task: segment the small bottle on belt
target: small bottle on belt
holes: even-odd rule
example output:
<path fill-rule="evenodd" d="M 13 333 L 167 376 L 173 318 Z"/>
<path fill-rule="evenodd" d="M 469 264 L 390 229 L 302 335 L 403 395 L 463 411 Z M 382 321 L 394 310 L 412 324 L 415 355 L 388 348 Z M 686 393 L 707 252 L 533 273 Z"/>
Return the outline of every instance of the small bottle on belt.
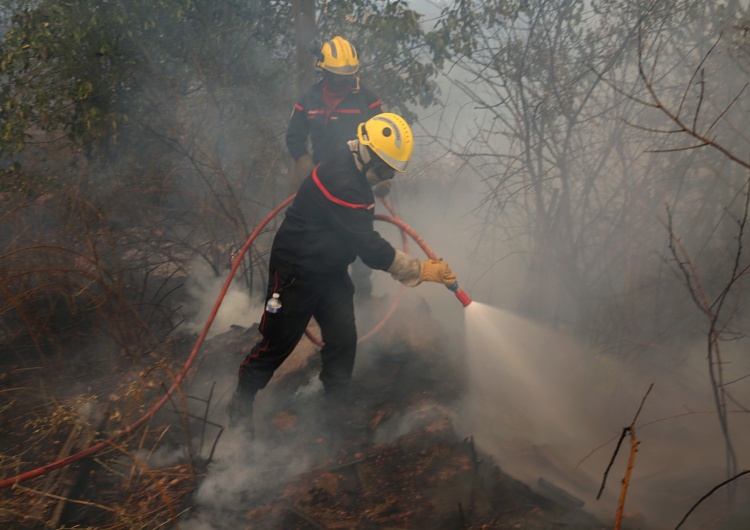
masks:
<path fill-rule="evenodd" d="M 268 301 L 266 305 L 265 310 L 270 313 L 277 313 L 281 311 L 282 305 L 279 298 L 280 297 L 279 293 L 273 293 L 272 297 Z"/>

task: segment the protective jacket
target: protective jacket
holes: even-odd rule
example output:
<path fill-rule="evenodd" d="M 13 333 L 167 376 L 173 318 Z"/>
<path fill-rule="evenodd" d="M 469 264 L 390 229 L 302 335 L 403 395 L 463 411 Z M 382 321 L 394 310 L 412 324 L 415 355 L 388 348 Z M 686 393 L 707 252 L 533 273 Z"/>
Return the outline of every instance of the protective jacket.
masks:
<path fill-rule="evenodd" d="M 309 135 L 312 143 L 313 159 L 316 164 L 323 160 L 339 149 L 349 140 L 356 138 L 356 129 L 359 124 L 382 112 L 382 102 L 368 89 L 361 87 L 353 90 L 333 109 L 328 108 L 323 99 L 323 80 L 311 87 L 295 105 L 289 123 L 286 135 L 286 143 L 290 154 L 294 160 L 308 153 L 306 142 Z"/>
<path fill-rule="evenodd" d="M 366 265 L 373 269 L 386 270 L 394 262 L 395 249 L 374 230 L 374 195 L 365 175 L 357 168 L 353 155 L 345 144 L 344 148 L 336 152 L 317 166 L 310 176 L 305 178 L 274 239 L 271 262 L 282 263 L 284 267 L 306 274 L 342 272 L 359 256 Z"/>

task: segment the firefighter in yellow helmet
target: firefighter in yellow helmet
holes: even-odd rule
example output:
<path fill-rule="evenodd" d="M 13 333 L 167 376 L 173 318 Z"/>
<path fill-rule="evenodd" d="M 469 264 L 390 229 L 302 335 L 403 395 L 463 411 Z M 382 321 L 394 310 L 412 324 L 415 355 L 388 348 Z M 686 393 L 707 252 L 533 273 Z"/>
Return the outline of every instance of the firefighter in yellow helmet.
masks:
<path fill-rule="evenodd" d="M 321 44 L 315 42 L 311 45 L 316 54 L 316 66 L 320 68 L 322 75 L 320 81 L 307 90 L 295 105 L 289 122 L 286 137 L 286 144 L 289 152 L 296 165 L 296 176 L 299 182 L 310 173 L 313 167 L 354 136 L 358 124 L 383 111 L 381 101 L 369 90 L 361 86 L 357 74 L 359 70 L 359 58 L 356 48 L 348 41 L 339 35 Z M 309 138 L 311 144 L 312 154 L 308 150 L 307 143 Z"/>
<path fill-rule="evenodd" d="M 310 174 L 314 166 L 329 156 L 346 142 L 355 136 L 358 124 L 383 112 L 381 100 L 373 93 L 361 85 L 357 76 L 360 66 L 358 53 L 353 44 L 339 35 L 322 43 L 313 43 L 310 48 L 316 55 L 316 65 L 322 73 L 322 79 L 310 88 L 295 105 L 288 126 L 286 137 L 286 145 L 294 162 L 293 171 L 296 184 Z M 371 270 L 362 264 L 361 260 L 356 260 L 352 267 L 352 274 L 358 297 L 368 297 L 372 291 Z M 390 191 L 390 180 L 374 188 L 375 195 L 385 197 Z M 312 153 L 308 152 L 308 138 L 311 145 Z"/>
<path fill-rule="evenodd" d="M 240 366 L 238 386 L 229 404 L 230 425 L 252 431 L 252 409 L 255 394 L 265 387 L 276 370 L 291 353 L 303 335 L 310 319 L 314 317 L 320 328 L 324 343 L 320 351 L 322 365 L 320 376 L 327 396 L 339 397 L 350 381 L 354 364 L 357 339 L 353 302 L 354 288 L 346 268 L 359 256 L 370 268 L 389 272 L 393 278 L 411 287 L 427 281 L 453 286 L 457 279 L 445 261 L 421 260 L 396 249 L 374 230 L 374 197 L 372 188 L 406 170 L 412 154 L 414 141 L 410 127 L 404 119 L 394 113 L 381 113 L 359 124 L 352 139 L 318 165 L 303 181 L 274 239 L 269 264 L 269 280 L 266 299 L 277 298 L 280 303 L 280 311 L 265 310 L 259 325 L 262 337 Z"/>

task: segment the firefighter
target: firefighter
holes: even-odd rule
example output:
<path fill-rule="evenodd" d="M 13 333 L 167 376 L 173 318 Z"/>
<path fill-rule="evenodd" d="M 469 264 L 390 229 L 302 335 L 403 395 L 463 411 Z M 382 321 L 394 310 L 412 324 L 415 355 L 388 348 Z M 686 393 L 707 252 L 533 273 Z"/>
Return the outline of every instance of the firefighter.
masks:
<path fill-rule="evenodd" d="M 442 283 L 448 286 L 456 285 L 456 276 L 444 261 L 414 258 L 393 247 L 374 230 L 374 197 L 372 188 L 406 170 L 413 148 L 413 134 L 405 120 L 394 113 L 382 113 L 358 125 L 355 139 L 346 142 L 341 149 L 320 163 L 303 181 L 273 241 L 269 265 L 269 278 L 266 299 L 277 298 L 281 305 L 279 312 L 265 310 L 259 325 L 262 337 L 240 365 L 238 384 L 228 406 L 230 425 L 252 431 L 252 408 L 256 393 L 265 387 L 275 371 L 291 353 L 301 338 L 311 318 L 315 318 L 320 328 L 324 344 L 320 350 L 322 368 L 319 377 L 323 384 L 326 396 L 337 396 L 351 382 L 357 339 L 353 300 L 354 290 L 347 268 L 358 255 L 371 268 L 389 272 L 393 278 L 411 287 L 426 281 Z"/>
<path fill-rule="evenodd" d="M 316 67 L 320 68 L 322 79 L 310 88 L 294 107 L 286 132 L 286 145 L 294 162 L 292 170 L 297 184 L 311 172 L 314 166 L 329 156 L 343 144 L 355 136 L 358 124 L 383 112 L 382 103 L 371 91 L 361 85 L 357 73 L 359 69 L 359 58 L 356 48 L 344 38 L 337 36 L 322 44 L 313 42 L 311 49 L 316 55 Z M 371 269 L 363 265 L 359 259 L 352 266 L 352 276 L 358 296 L 369 297 L 372 290 Z M 390 180 L 375 187 L 373 191 L 378 197 L 384 197 L 390 192 Z M 310 155 L 307 147 L 308 137 L 313 151 Z"/>

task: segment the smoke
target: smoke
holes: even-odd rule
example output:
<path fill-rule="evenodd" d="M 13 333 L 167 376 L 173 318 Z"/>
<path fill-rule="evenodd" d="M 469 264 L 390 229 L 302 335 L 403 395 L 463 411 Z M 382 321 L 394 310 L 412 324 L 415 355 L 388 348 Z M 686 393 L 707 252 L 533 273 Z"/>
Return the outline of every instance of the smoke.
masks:
<path fill-rule="evenodd" d="M 643 407 L 634 428 L 639 444 L 626 504 L 629 510 L 640 512 L 653 528 L 671 528 L 699 497 L 725 478 L 724 444 L 713 409 L 713 399 L 701 363 L 688 361 L 667 371 L 600 353 L 570 338 L 565 334 L 498 309 L 476 303 L 467 309 L 468 358 L 471 382 L 464 407 L 462 428 L 474 436 L 478 447 L 492 454 L 506 472 L 533 486 L 540 477 L 558 485 L 586 502 L 586 508 L 606 521 L 614 516 L 630 448 L 629 437 L 623 444 L 608 478 L 603 498 L 597 502 L 596 496 L 622 430 L 631 424 L 642 401 Z M 733 420 L 732 435 L 740 462 L 750 457 L 750 448 L 739 441 L 750 439 L 750 424 Z M 727 513 L 726 497 L 720 497 L 706 512 Z M 739 483 L 738 499 L 750 493 L 750 482 Z M 652 382 L 653 391 L 643 400 Z"/>
<path fill-rule="evenodd" d="M 327 409 L 323 399 L 322 386 L 316 370 L 308 370 L 296 389 L 290 389 L 288 385 L 277 385 L 283 366 L 272 380 L 268 387 L 257 395 L 254 406 L 253 421 L 255 436 L 251 438 L 243 430 L 227 428 L 222 431 L 215 445 L 206 443 L 201 456 L 205 459 L 211 458 L 206 474 L 192 500 L 192 510 L 180 523 L 180 527 L 190 530 L 212 530 L 246 526 L 249 512 L 278 500 L 291 479 L 323 465 L 336 455 L 341 446 L 335 412 Z M 214 393 L 216 401 L 207 419 L 215 425 L 229 425 L 225 407 L 235 388 L 237 363 L 223 361 L 211 363 L 214 367 L 210 377 L 220 381 Z M 263 528 L 278 528 L 281 522 L 268 521 L 273 515 L 263 511 Z M 197 388 L 203 384 L 195 379 L 190 385 Z M 198 448 L 197 436 L 192 445 Z M 202 373 L 201 378 L 206 380 L 206 374 Z M 302 353 L 298 349 L 293 355 Z"/>
<path fill-rule="evenodd" d="M 286 478 L 308 471 L 311 466 L 310 453 L 296 450 L 294 447 L 274 444 L 268 444 L 258 440 L 249 440 L 240 432 L 230 429 L 223 440 L 206 477 L 196 494 L 195 501 L 199 507 L 213 511 L 235 511 L 244 509 L 241 500 L 256 497 L 264 497 L 263 491 L 271 491 L 283 484 Z"/>
<path fill-rule="evenodd" d="M 417 406 L 403 410 L 388 419 L 379 426 L 374 435 L 374 442 L 380 444 L 388 444 L 403 436 L 415 431 L 428 428 L 433 428 L 440 422 L 446 420 L 454 423 L 456 412 L 434 403 L 422 403 Z"/>
<path fill-rule="evenodd" d="M 191 306 L 194 306 L 194 312 L 185 323 L 184 328 L 186 332 L 201 332 L 214 308 L 219 295 L 226 281 L 226 276 L 216 276 L 205 262 L 196 261 L 191 264 L 191 274 L 186 285 L 187 292 L 192 301 Z M 234 281 L 229 287 L 223 299 L 207 336 L 209 338 L 229 330 L 232 325 L 250 327 L 253 322 L 257 322 L 263 310 L 262 301 L 251 299 L 247 291 L 240 282 Z"/>
<path fill-rule="evenodd" d="M 724 446 L 707 377 L 703 343 L 677 352 L 655 348 L 617 353 L 572 337 L 564 328 L 527 320 L 507 309 L 518 302 L 526 272 L 515 259 L 491 260 L 479 250 L 477 233 L 482 227 L 473 210 L 480 195 L 458 177 L 429 179 L 419 174 L 395 184 L 392 199 L 402 217 L 458 275 L 459 283 L 476 302 L 465 309 L 443 285 L 425 284 L 406 291 L 406 301 L 415 297 L 425 300 L 424 308 L 441 324 L 448 339 L 442 346 L 467 364 L 470 376 L 467 394 L 458 412 L 446 412 L 428 404 L 396 414 L 379 427 L 374 441 L 385 444 L 433 420 L 440 413 L 453 419 L 460 434 L 473 437 L 479 449 L 493 456 L 502 470 L 534 487 L 541 477 L 585 501 L 585 508 L 607 522 L 614 516 L 630 445 L 626 437 L 611 471 L 601 499 L 595 498 L 621 433 L 631 423 L 650 385 L 654 385 L 634 426 L 639 443 L 625 511 L 642 513 L 651 528 L 672 528 L 696 500 L 725 478 Z M 296 427 L 295 436 L 283 440 L 249 441 L 227 431 L 221 439 L 210 471 L 195 498 L 197 513 L 184 523 L 189 530 L 212 530 L 242 519 L 236 510 L 270 496 L 290 478 L 315 468 L 333 450 L 310 440 L 331 440 L 329 431 L 320 431 L 319 382 L 313 373 L 294 395 L 258 397 L 258 414 L 274 413 L 296 403 L 309 423 Z M 233 286 L 236 298 L 225 301 L 229 309 L 213 331 L 218 333 L 245 315 L 250 323 L 260 310 L 254 310 L 241 290 Z M 740 464 L 750 457 L 741 440 L 750 439 L 750 429 L 744 415 L 732 414 L 731 433 Z M 394 299 L 399 286 L 384 272 L 373 273 L 376 302 L 385 306 Z M 194 282 L 190 292 L 211 307 L 223 282 L 216 278 Z M 694 514 L 696 522 L 730 510 L 726 495 L 716 495 Z M 374 324 L 382 311 L 367 311 L 368 304 L 356 304 L 360 334 Z M 733 374 L 750 373 L 750 367 L 737 351 L 725 350 Z M 401 246 L 401 237 L 392 226 L 380 223 L 375 227 L 396 246 Z M 355 375 L 367 367 L 366 344 L 359 351 Z M 748 481 L 740 481 L 736 496 L 748 498 Z M 745 387 L 732 394 L 739 403 L 750 398 Z M 411 240 L 409 253 L 423 258 L 423 251 Z M 212 421 L 225 422 L 220 404 Z M 224 403 L 233 389 L 229 384 L 220 394 Z M 489 254 L 507 255 L 500 247 Z"/>
<path fill-rule="evenodd" d="M 623 430 L 631 424 L 649 388 L 653 384 L 634 427 L 639 445 L 624 511 L 642 513 L 650 528 L 673 528 L 693 504 L 726 477 L 726 452 L 708 375 L 705 342 L 695 325 L 685 334 L 671 333 L 672 341 L 651 339 L 650 321 L 636 342 L 617 344 L 589 340 L 559 319 L 556 324 L 531 321 L 516 314 L 529 275 L 518 252 L 487 237 L 487 220 L 480 217 L 481 184 L 456 171 L 450 157 L 395 182 L 391 198 L 403 220 L 417 232 L 437 255 L 448 262 L 474 303 L 466 309 L 441 285 L 422 284 L 412 292 L 423 298 L 451 341 L 443 346 L 467 364 L 469 375 L 467 396 L 454 418 L 461 435 L 473 436 L 479 448 L 493 457 L 504 471 L 533 487 L 541 477 L 585 501 L 585 508 L 605 521 L 613 520 L 630 449 L 630 439 L 626 437 L 611 469 L 600 501 L 595 498 Z M 730 431 L 740 471 L 748 467 L 750 426 L 741 404 L 750 401 L 750 386 L 743 384 L 750 369 L 742 340 L 722 344 L 726 382 L 732 381 Z M 741 499 L 750 496 L 750 480 L 738 480 L 733 504 L 724 488 L 702 504 L 685 527 L 742 509 Z M 380 428 L 379 440 L 387 441 L 408 431 L 414 423 L 415 411 L 408 411 Z M 377 291 L 394 293 L 396 288 L 387 275 L 379 275 Z M 400 236 L 382 223 L 375 227 L 395 245 L 400 246 Z M 685 303 L 674 299 L 672 317 L 679 323 Z M 410 240 L 410 254 L 424 258 L 424 253 Z M 614 293 L 629 286 L 612 283 Z"/>
<path fill-rule="evenodd" d="M 310 452 L 296 450 L 292 447 L 248 439 L 243 433 L 229 429 L 222 438 L 206 475 L 193 499 L 194 512 L 181 523 L 180 527 L 192 530 L 205 530 L 223 528 L 246 521 L 245 513 L 257 505 L 259 500 L 268 499 L 284 484 L 287 479 L 311 469 Z"/>
<path fill-rule="evenodd" d="M 586 508 L 608 522 L 614 515 L 630 444 L 626 437 L 610 473 L 601 501 L 595 498 L 621 433 L 631 423 L 650 385 L 654 383 L 635 426 L 639 444 L 625 510 L 641 512 L 650 526 L 672 527 L 697 499 L 726 478 L 724 442 L 716 415 L 699 328 L 690 317 L 689 299 L 678 284 L 661 279 L 657 290 L 648 281 L 662 273 L 665 233 L 651 207 L 648 215 L 628 217 L 628 208 L 602 207 L 600 217 L 585 222 L 598 227 L 602 218 L 625 219 L 612 222 L 604 240 L 585 239 L 582 249 L 599 259 L 590 260 L 599 283 L 592 289 L 591 318 L 558 293 L 566 291 L 569 276 L 553 277 L 541 300 L 555 323 L 537 322 L 518 316 L 529 279 L 536 280 L 525 267 L 524 248 L 504 236 L 512 232 L 526 234 L 534 219 L 514 218 L 501 210 L 479 210 L 479 204 L 495 191 L 490 177 L 468 172 L 460 159 L 422 144 L 414 151 L 418 159 L 405 176 L 398 175 L 390 198 L 401 216 L 457 274 L 459 283 L 476 303 L 465 310 L 444 287 L 428 283 L 415 288 L 452 341 L 444 346 L 466 361 L 471 374 L 467 396 L 459 415 L 461 432 L 474 437 L 479 447 L 493 456 L 503 470 L 533 486 L 541 476 L 586 501 Z M 287 455 L 285 445 L 267 448 L 251 443 L 226 450 L 244 460 L 241 466 L 228 455 L 212 472 L 212 485 L 199 494 L 202 506 L 210 506 L 215 496 L 237 499 L 237 490 L 254 488 L 250 475 L 261 474 L 248 451 L 269 459 Z M 728 380 L 740 381 L 731 389 L 736 403 L 747 403 L 749 388 L 741 383 L 750 370 L 741 355 L 742 343 L 737 343 L 735 352 L 726 347 Z M 382 425 L 376 438 L 385 443 L 419 425 L 424 409 L 405 411 Z M 580 335 L 580 329 L 588 325 L 595 329 L 605 318 L 602 300 L 612 300 L 610 320 L 632 323 L 627 337 L 602 334 Z M 750 456 L 741 441 L 750 439 L 747 413 L 730 414 L 731 433 L 741 470 Z M 641 194 L 637 184 L 626 193 L 640 209 L 656 197 L 657 206 L 672 197 L 670 189 L 655 187 Z M 730 509 L 724 492 L 707 501 L 695 515 L 696 520 Z M 397 287 L 387 274 L 375 273 L 374 295 L 393 297 Z M 401 239 L 393 228 L 380 223 L 375 227 L 399 248 Z M 667 322 L 649 318 L 656 313 L 657 301 L 666 308 Z M 630 298 L 632 313 L 619 312 L 619 297 Z M 737 498 L 748 498 L 748 481 L 738 482 Z M 313 464 L 297 455 L 298 472 Z M 414 241 L 410 241 L 410 254 L 424 256 Z M 424 131 L 438 131 L 427 118 L 423 120 Z M 358 322 L 371 318 L 358 305 Z M 578 335 L 574 338 L 561 322 L 570 322 Z M 456 115 L 456 123 L 472 123 L 471 117 Z M 488 164 L 486 175 L 494 176 L 496 170 Z M 642 155 L 638 145 L 629 155 Z M 650 297 L 659 289 L 660 300 Z M 358 368 L 366 361 L 359 355 Z"/>

